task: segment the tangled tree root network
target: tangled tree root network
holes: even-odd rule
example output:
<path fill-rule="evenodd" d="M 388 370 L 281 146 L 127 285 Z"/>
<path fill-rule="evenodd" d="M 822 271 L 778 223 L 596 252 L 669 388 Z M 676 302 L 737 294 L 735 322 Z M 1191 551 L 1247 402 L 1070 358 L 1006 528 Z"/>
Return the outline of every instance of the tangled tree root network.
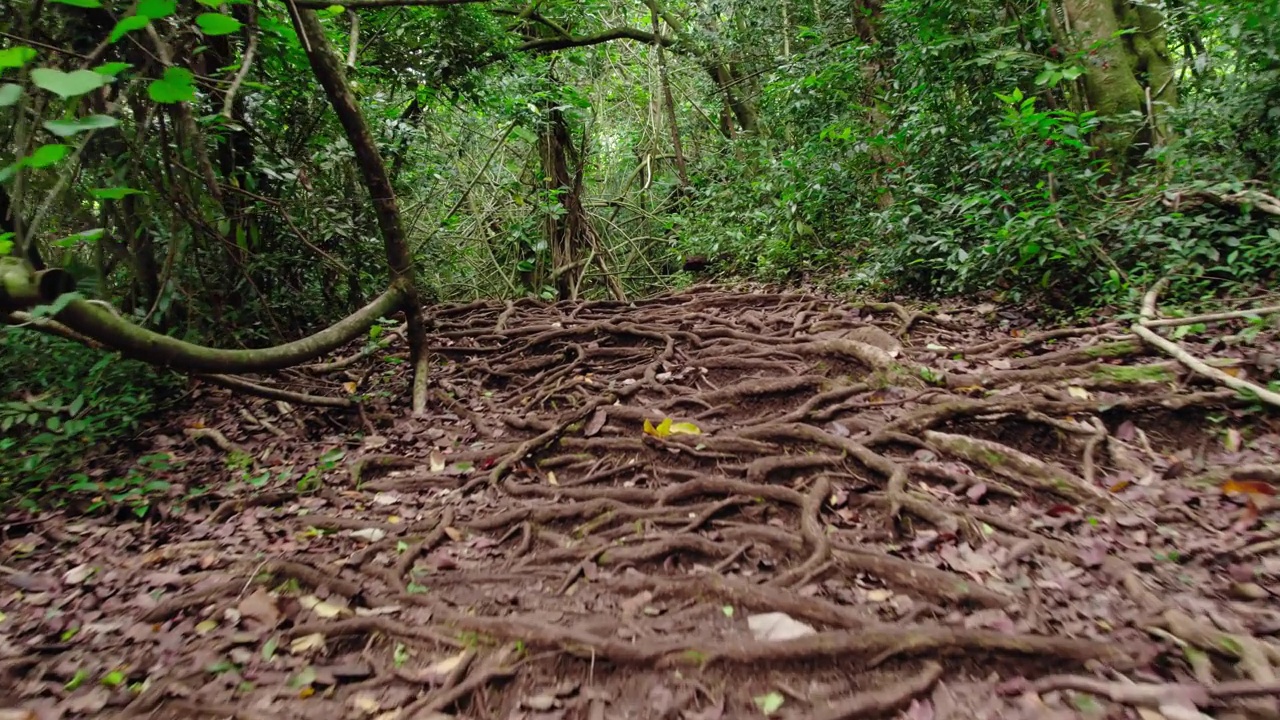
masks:
<path fill-rule="evenodd" d="M 138 523 L 33 524 L 7 540 L 3 685 L 9 705 L 84 717 L 391 718 L 819 718 L 1280 717 L 1276 537 L 1264 486 L 1276 480 L 1277 422 L 1264 403 L 1218 383 L 1119 324 L 1023 332 L 1018 316 L 988 306 L 927 315 L 892 304 L 851 304 L 808 294 L 737 293 L 702 288 L 636 303 L 474 303 L 433 310 L 433 413 L 412 419 L 377 398 L 401 395 L 407 381 L 393 341 L 385 354 L 364 351 L 295 373 L 292 382 L 365 397 L 360 409 L 303 408 L 221 389 L 207 392 L 194 408 L 148 438 L 219 489 L 216 503 L 188 503 Z M 287 480 L 256 487 L 242 479 L 309 462 L 332 447 L 318 487 Z M 1261 377 L 1247 353 L 1199 354 L 1205 364 L 1236 378 Z"/>

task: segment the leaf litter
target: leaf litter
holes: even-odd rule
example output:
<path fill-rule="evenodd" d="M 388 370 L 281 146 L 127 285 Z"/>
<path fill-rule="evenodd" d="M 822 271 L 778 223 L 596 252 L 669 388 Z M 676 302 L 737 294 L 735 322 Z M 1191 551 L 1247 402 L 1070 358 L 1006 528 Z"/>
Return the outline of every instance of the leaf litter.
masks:
<path fill-rule="evenodd" d="M 436 414 L 411 419 L 390 399 L 405 395 L 402 348 L 346 366 L 331 380 L 356 384 L 369 399 L 359 413 L 291 406 L 200 387 L 190 407 L 155 424 L 136 451 L 166 451 L 182 461 L 171 494 L 143 518 L 9 517 L 0 567 L 0 717 L 507 718 L 740 717 L 1077 718 L 1275 717 L 1280 661 L 1280 524 L 1274 503 L 1280 428 L 1275 414 L 1129 339 L 1122 325 L 1104 320 L 1065 335 L 1042 334 L 1029 313 L 958 308 L 927 314 L 889 303 L 851 304 L 817 294 L 701 288 L 634 303 L 477 303 L 433 308 Z M 1218 361 L 1237 376 L 1265 383 L 1274 369 L 1250 366 L 1240 350 Z M 1253 337 L 1259 356 L 1274 354 L 1278 333 L 1274 325 Z M 1213 356 L 1214 336 L 1177 340 L 1202 358 Z"/>

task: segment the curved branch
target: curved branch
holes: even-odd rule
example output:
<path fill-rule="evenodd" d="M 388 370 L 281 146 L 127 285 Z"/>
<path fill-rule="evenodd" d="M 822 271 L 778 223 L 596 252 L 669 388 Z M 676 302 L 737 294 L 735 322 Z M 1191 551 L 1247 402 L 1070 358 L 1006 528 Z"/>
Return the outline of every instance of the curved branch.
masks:
<path fill-rule="evenodd" d="M 317 333 L 293 342 L 267 348 L 240 350 L 208 348 L 156 333 L 123 320 L 89 302 L 75 299 L 56 315 L 56 320 L 73 331 L 125 354 L 152 364 L 190 371 L 223 374 L 233 374 L 277 370 L 312 360 L 334 350 L 361 335 L 382 316 L 391 314 L 402 308 L 406 295 L 404 290 L 397 284 L 352 315 Z"/>
<path fill-rule="evenodd" d="M 577 47 L 582 47 L 600 44 L 620 39 L 628 39 L 647 44 L 659 44 L 665 47 L 672 47 L 677 40 L 670 37 L 628 27 L 615 27 L 591 35 L 576 37 L 543 39 L 530 41 L 517 46 L 515 50 L 520 52 L 535 51 L 547 52 Z"/>

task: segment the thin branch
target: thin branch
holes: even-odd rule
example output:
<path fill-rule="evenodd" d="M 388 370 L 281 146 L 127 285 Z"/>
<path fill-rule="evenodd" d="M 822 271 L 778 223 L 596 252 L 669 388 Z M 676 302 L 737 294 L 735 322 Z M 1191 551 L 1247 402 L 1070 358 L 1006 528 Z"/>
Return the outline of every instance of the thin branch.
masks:
<path fill-rule="evenodd" d="M 256 29 L 256 9 L 250 4 L 249 12 L 250 24 L 248 41 L 241 65 L 238 71 L 226 93 L 222 113 L 225 118 L 231 119 L 234 100 L 237 93 L 251 68 L 259 39 Z"/>
<path fill-rule="evenodd" d="M 252 382 L 243 378 L 228 375 L 214 374 L 195 374 L 193 377 L 230 389 L 269 399 L 285 401 L 300 404 L 306 404 L 324 407 L 345 408 L 353 407 L 355 403 L 349 399 L 335 397 L 311 395 L 267 386 Z"/>
<path fill-rule="evenodd" d="M 547 52 L 577 47 L 583 47 L 605 43 L 621 39 L 628 39 L 647 44 L 659 44 L 667 48 L 675 44 L 676 40 L 668 36 L 660 35 L 628 27 L 617 27 L 608 29 L 592 35 L 566 38 L 553 38 L 529 41 L 517 47 L 515 51 L 526 52 Z"/>

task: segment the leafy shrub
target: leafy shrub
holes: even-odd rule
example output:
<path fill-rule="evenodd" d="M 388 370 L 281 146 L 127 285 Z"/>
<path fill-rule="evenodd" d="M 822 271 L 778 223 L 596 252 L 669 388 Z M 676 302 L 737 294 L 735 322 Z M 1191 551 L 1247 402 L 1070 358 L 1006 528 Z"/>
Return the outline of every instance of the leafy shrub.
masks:
<path fill-rule="evenodd" d="M 136 462 L 110 463 L 131 468 L 124 476 L 94 483 L 87 474 L 89 463 L 102 460 L 94 455 L 104 446 L 121 446 L 137 429 L 140 422 L 160 408 L 161 403 L 180 387 L 173 377 L 138 362 L 123 360 L 63 339 L 20 328 L 7 327 L 0 331 L 0 499 L 21 498 L 25 505 L 65 503 L 79 493 L 89 492 L 90 507 L 112 502 L 134 502 L 147 493 L 164 489 L 151 485 L 158 458 L 139 458 Z"/>

